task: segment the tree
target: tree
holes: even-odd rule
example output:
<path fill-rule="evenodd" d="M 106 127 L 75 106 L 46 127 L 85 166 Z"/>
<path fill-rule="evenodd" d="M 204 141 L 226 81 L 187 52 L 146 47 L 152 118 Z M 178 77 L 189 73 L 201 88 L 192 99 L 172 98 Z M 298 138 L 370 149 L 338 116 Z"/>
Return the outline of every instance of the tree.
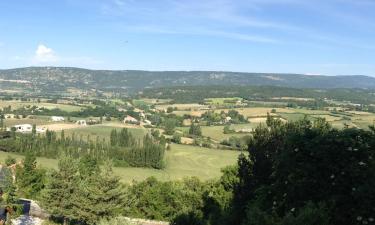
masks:
<path fill-rule="evenodd" d="M 16 173 L 16 182 L 20 195 L 27 198 L 34 198 L 39 196 L 41 190 L 43 189 L 44 185 L 45 171 L 42 169 L 37 168 L 36 163 L 36 159 L 35 155 L 31 153 L 27 153 L 24 160 L 23 165 L 24 166 L 17 166 Z"/>
<path fill-rule="evenodd" d="M 176 132 L 173 134 L 172 140 L 174 143 L 181 144 L 181 140 L 182 136 L 180 133 Z"/>
<path fill-rule="evenodd" d="M 305 224 L 327 224 L 328 218 L 331 225 L 348 224 L 364 224 L 361 222 L 373 220 L 373 207 L 375 200 L 366 196 L 375 196 L 375 189 L 370 187 L 375 184 L 375 165 L 374 161 L 375 157 L 375 127 L 368 131 L 353 129 L 338 130 L 331 128 L 329 124 L 321 120 L 311 122 L 305 119 L 297 122 L 284 124 L 280 121 L 275 119 L 269 119 L 266 127 L 258 127 L 255 131 L 249 145 L 249 155 L 240 157 L 238 174 L 240 181 L 235 189 L 234 202 L 234 224 L 240 224 L 246 221 L 246 215 L 256 216 L 264 221 L 271 221 L 273 225 L 280 221 L 284 224 Z M 296 215 L 292 212 L 302 212 Z M 305 204 L 311 202 L 310 206 Z"/>
<path fill-rule="evenodd" d="M 77 162 L 74 158 L 67 156 L 62 156 L 59 161 L 58 166 L 58 171 L 52 171 L 47 180 L 46 186 L 42 193 L 42 205 L 49 213 L 55 217 L 59 217 L 63 218 L 65 224 L 72 220 L 77 219 L 76 210 L 75 212 L 74 204 L 77 200 L 73 198 L 73 194 L 77 192 L 78 168 Z"/>
<path fill-rule="evenodd" d="M 90 173 L 80 173 L 81 178 L 78 183 L 78 187 L 79 191 L 75 192 L 74 197 L 75 201 L 74 206 L 75 213 L 77 214 L 78 220 L 83 221 L 88 224 L 97 224 L 102 219 L 109 219 L 120 215 L 121 211 L 125 204 L 124 201 L 125 194 L 123 185 L 120 182 L 118 177 L 113 176 L 112 166 L 108 161 L 102 170 L 100 170 L 98 165 L 91 164 L 95 161 L 87 163 L 88 159 L 85 159 L 86 163 L 80 163 L 81 167 L 89 166 L 83 171 L 87 171 L 95 166 L 97 167 Z"/>
<path fill-rule="evenodd" d="M 201 128 L 199 124 L 197 123 L 191 123 L 191 125 L 189 129 L 189 134 L 192 135 L 197 136 L 201 136 L 202 134 Z"/>
<path fill-rule="evenodd" d="M 8 166 L 15 164 L 17 162 L 16 159 L 9 155 L 8 155 L 6 159 L 5 160 L 5 165 Z"/>
<path fill-rule="evenodd" d="M 168 107 L 167 109 L 167 113 L 172 113 L 174 110 L 174 108 L 172 107 Z"/>
<path fill-rule="evenodd" d="M 175 119 L 167 119 L 165 122 L 165 134 L 169 135 L 173 135 L 176 125 L 176 123 Z"/>

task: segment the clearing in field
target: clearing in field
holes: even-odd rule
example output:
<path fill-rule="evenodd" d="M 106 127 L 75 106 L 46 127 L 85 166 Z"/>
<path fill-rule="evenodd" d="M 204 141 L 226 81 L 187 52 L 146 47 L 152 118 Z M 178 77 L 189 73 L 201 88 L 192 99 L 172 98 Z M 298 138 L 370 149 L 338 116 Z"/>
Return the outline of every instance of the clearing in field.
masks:
<path fill-rule="evenodd" d="M 221 174 L 221 168 L 236 164 L 238 156 L 241 153 L 239 151 L 219 150 L 215 150 L 193 146 L 179 145 L 173 144 L 171 150 L 166 151 L 166 168 L 162 170 L 143 168 L 131 168 L 133 167 L 125 168 L 115 167 L 114 170 L 115 175 L 119 176 L 123 182 L 129 183 L 134 180 L 139 181 L 146 179 L 148 177 L 153 176 L 162 181 L 179 180 L 185 177 L 190 177 L 194 176 L 203 180 L 207 180 L 219 177 Z M 38 157 L 37 160 L 39 165 L 43 167 L 57 169 L 57 160 Z M 0 161 L 3 162 L 9 154 L 10 155 L 20 160 L 24 157 L 18 154 L 2 152 L 0 150 Z"/>
<path fill-rule="evenodd" d="M 83 107 L 79 106 L 64 104 L 45 103 L 43 102 L 41 103 L 29 101 L 0 101 L 0 108 L 11 106 L 12 109 L 16 109 L 25 107 L 29 107 L 36 106 L 40 108 L 45 107 L 43 108 L 52 109 L 57 109 L 57 108 L 63 111 L 70 112 L 76 111 L 80 111 Z"/>
<path fill-rule="evenodd" d="M 245 133 L 236 133 L 224 134 L 224 126 L 201 126 L 203 136 L 209 137 L 212 139 L 221 142 L 219 141 L 225 140 L 231 137 L 232 136 L 238 137 L 242 137 L 249 134 Z M 246 125 L 251 126 L 250 124 L 246 124 Z"/>
<path fill-rule="evenodd" d="M 142 138 L 147 133 L 147 129 L 122 126 L 118 125 L 119 126 L 112 126 L 109 124 L 101 124 L 99 125 L 86 126 L 82 127 L 83 126 L 75 127 L 74 129 L 70 129 L 64 130 L 65 135 L 72 135 L 73 133 L 78 137 L 83 136 L 81 137 L 86 138 L 89 136 L 91 140 L 96 140 L 97 135 L 100 139 L 102 139 L 109 140 L 110 133 L 114 128 L 118 131 L 123 128 L 128 128 L 128 130 L 135 136 L 133 137 Z"/>
<path fill-rule="evenodd" d="M 268 112 L 271 115 L 277 116 L 277 114 L 273 113 L 271 113 L 272 109 L 276 109 L 276 113 L 282 112 L 283 113 L 293 113 L 295 112 L 294 109 L 284 108 L 280 108 L 262 107 L 255 107 L 253 108 L 235 108 L 234 110 L 238 111 L 238 112 L 246 117 L 266 117 Z M 219 113 L 223 110 L 216 110 L 214 111 Z M 222 111 L 227 112 L 228 112 L 229 109 L 225 109 Z"/>
<path fill-rule="evenodd" d="M 191 103 L 193 104 L 178 104 L 160 105 L 156 105 L 155 108 L 159 110 L 167 110 L 168 107 L 177 108 L 177 110 L 182 111 L 198 110 L 207 108 L 207 105 L 204 105 L 196 103 Z"/>

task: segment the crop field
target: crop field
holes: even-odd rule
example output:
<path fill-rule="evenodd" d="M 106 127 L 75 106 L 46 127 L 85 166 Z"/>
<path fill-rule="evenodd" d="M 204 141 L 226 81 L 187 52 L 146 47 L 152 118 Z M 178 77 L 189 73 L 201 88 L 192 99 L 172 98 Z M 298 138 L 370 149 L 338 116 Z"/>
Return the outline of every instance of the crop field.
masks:
<path fill-rule="evenodd" d="M 181 110 L 177 111 L 173 111 L 173 114 L 175 114 L 179 116 L 188 115 L 190 115 L 196 117 L 201 117 L 202 114 L 208 111 L 206 110 L 188 110 L 190 111 L 186 110 Z"/>
<path fill-rule="evenodd" d="M 182 145 L 177 145 L 173 144 L 171 150 L 166 152 L 166 168 L 162 170 L 159 170 L 147 168 L 126 168 L 114 167 L 114 174 L 120 177 L 123 182 L 129 183 L 134 180 L 139 181 L 146 179 L 148 177 L 153 176 L 160 180 L 166 181 L 173 180 L 179 180 L 184 178 L 194 176 L 204 180 L 216 178 L 221 175 L 221 168 L 231 165 L 233 165 L 237 162 L 237 158 L 240 152 L 236 151 L 210 149 L 192 146 Z M 37 160 L 39 166 L 56 169 L 57 167 L 57 160 L 38 157 Z M 4 162 L 5 158 L 9 155 L 18 159 L 19 160 L 23 158 L 23 156 L 12 153 L 0 152 L 0 162 Z"/>
<path fill-rule="evenodd" d="M 254 107 L 252 108 L 236 108 L 235 110 L 246 117 L 266 117 L 268 112 L 271 115 L 277 115 L 273 113 L 271 113 L 272 109 L 276 109 L 276 113 L 292 113 L 296 112 L 292 109 L 286 108 L 280 108 L 262 107 Z M 223 110 L 218 110 L 214 111 L 219 113 Z M 226 112 L 230 109 L 225 109 L 222 111 Z"/>
<path fill-rule="evenodd" d="M 202 135 L 210 138 L 217 141 L 221 141 L 229 138 L 232 136 L 241 137 L 249 134 L 244 133 L 236 133 L 224 134 L 223 130 L 224 128 L 224 126 L 203 126 L 201 127 L 202 131 Z"/>
<path fill-rule="evenodd" d="M 110 133 L 114 128 L 118 131 L 119 131 L 123 128 L 127 128 L 134 136 L 135 137 L 141 138 L 147 133 L 147 129 L 141 128 L 123 127 L 116 125 L 112 124 L 104 124 L 102 125 L 96 125 L 80 127 L 72 129 L 68 129 L 64 130 L 65 135 L 72 135 L 73 133 L 78 137 L 82 136 L 82 137 L 86 139 L 89 135 L 91 140 L 95 140 L 97 136 L 102 140 L 104 138 L 109 141 Z"/>
<path fill-rule="evenodd" d="M 207 98 L 206 100 L 205 98 L 205 103 L 212 105 L 235 105 L 236 103 L 236 101 L 242 101 L 242 98 Z"/>
<path fill-rule="evenodd" d="M 189 110 L 187 111 L 196 109 L 197 110 L 202 108 L 206 108 L 208 106 L 196 103 L 191 103 L 193 104 L 174 104 L 160 105 L 156 105 L 155 108 L 159 110 L 165 110 L 169 107 L 177 108 L 177 110 L 181 110 L 184 111 Z"/>
<path fill-rule="evenodd" d="M 8 127 L 20 124 L 31 124 L 40 125 L 44 125 L 49 123 L 49 118 L 51 117 L 45 116 L 33 116 L 32 118 L 28 117 L 30 118 L 12 119 L 5 119 L 4 122 L 7 127 Z"/>
<path fill-rule="evenodd" d="M 57 108 L 62 110 L 63 111 L 71 112 L 75 111 L 79 111 L 83 108 L 80 106 L 79 106 L 64 104 L 45 103 L 41 103 L 24 101 L 0 101 L 0 108 L 11 106 L 12 109 L 16 109 L 30 106 L 30 107 L 34 106 L 38 106 L 39 108 L 43 107 L 49 109 L 53 109 Z"/>

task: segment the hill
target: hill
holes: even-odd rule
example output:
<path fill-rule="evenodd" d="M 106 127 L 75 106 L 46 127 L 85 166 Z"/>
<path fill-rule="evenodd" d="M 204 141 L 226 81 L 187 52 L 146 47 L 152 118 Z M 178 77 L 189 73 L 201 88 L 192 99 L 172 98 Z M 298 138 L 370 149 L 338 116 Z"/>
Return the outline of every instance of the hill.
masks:
<path fill-rule="evenodd" d="M 64 92 L 68 88 L 77 88 L 81 90 L 112 91 L 127 93 L 133 93 L 148 88 L 154 88 L 180 86 L 223 85 L 256 86 L 274 86 L 298 88 L 320 88 L 324 89 L 335 88 L 375 88 L 375 78 L 367 76 L 320 76 L 315 76 L 299 74 L 256 73 L 227 72 L 217 71 L 152 71 L 130 70 L 94 70 L 66 67 L 29 67 L 13 69 L 0 70 L 0 89 L 4 90 L 9 89 L 19 89 L 42 93 L 49 93 Z"/>

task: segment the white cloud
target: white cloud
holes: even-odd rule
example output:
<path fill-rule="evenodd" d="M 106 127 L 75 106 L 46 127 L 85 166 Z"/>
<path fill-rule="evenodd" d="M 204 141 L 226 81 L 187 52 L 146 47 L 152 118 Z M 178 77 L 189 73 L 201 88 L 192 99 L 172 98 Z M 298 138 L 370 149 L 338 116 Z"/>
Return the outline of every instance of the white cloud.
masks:
<path fill-rule="evenodd" d="M 39 44 L 35 52 L 35 54 L 34 59 L 35 63 L 47 63 L 56 62 L 58 59 L 53 49 L 50 48 L 43 44 Z"/>

